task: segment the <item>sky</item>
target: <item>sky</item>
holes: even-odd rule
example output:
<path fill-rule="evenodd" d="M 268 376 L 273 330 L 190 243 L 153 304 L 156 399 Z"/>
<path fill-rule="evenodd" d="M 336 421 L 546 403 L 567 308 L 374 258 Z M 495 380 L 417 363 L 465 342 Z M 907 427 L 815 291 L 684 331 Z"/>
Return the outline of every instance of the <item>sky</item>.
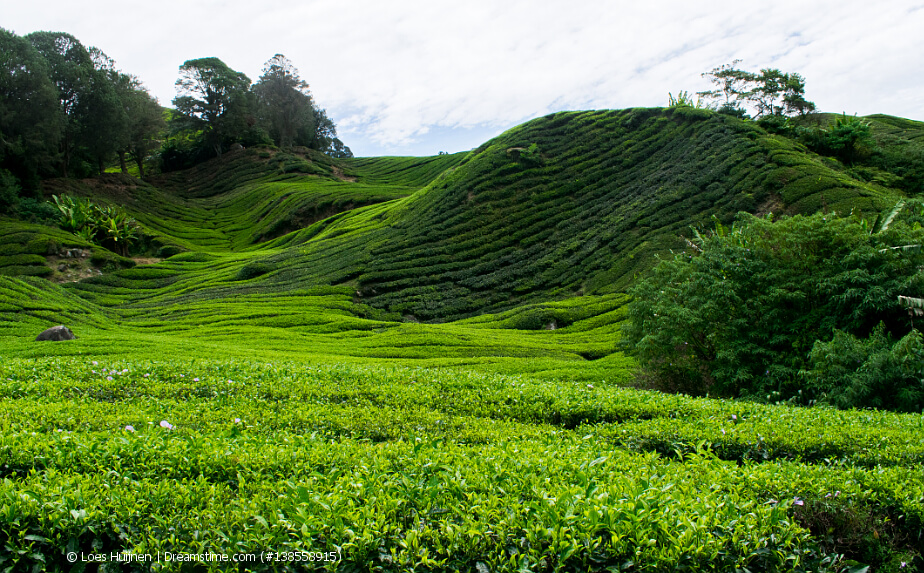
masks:
<path fill-rule="evenodd" d="M 730 1 L 482 0 L 319 0 L 259 2 L 252 0 L 163 0 L 154 3 L 131 0 L 0 0 L 0 26 L 21 35 L 40 30 L 66 32 L 110 55 L 122 71 L 139 77 L 162 105 L 172 105 L 179 66 L 188 59 L 216 57 L 256 82 L 266 61 L 279 52 L 293 62 L 315 98 L 337 125 L 339 137 L 357 156 L 424 155 L 469 150 L 519 123 L 557 111 L 667 106 L 669 93 L 704 91 L 711 86 L 702 73 L 739 58 L 741 70 L 772 68 L 801 74 L 806 80 L 805 96 L 823 111 L 862 115 L 884 113 L 924 121 L 924 0 Z"/>

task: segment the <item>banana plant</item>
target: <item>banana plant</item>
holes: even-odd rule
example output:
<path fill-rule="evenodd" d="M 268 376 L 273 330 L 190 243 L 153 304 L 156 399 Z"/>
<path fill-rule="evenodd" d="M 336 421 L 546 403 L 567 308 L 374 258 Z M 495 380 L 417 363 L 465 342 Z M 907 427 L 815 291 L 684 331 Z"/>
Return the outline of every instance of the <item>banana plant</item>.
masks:
<path fill-rule="evenodd" d="M 127 255 L 130 244 L 138 238 L 137 225 L 136 221 L 124 213 L 110 207 L 99 210 L 103 215 L 100 220 L 100 228 L 106 239 L 110 240 L 114 243 L 116 248 L 123 256 Z"/>
<path fill-rule="evenodd" d="M 65 230 L 75 233 L 79 231 L 92 220 L 92 216 L 93 206 L 87 198 L 83 201 L 74 198 L 68 195 L 57 196 L 53 194 L 53 199 L 57 208 L 60 213 L 59 224 Z"/>
<path fill-rule="evenodd" d="M 67 195 L 53 197 L 55 205 L 60 213 L 59 226 L 63 229 L 71 232 L 84 240 L 98 244 L 104 241 L 111 241 L 114 245 L 114 250 L 125 256 L 128 252 L 129 246 L 139 238 L 138 227 L 136 221 L 114 206 L 102 206 L 94 204 L 89 199 L 79 200 Z"/>

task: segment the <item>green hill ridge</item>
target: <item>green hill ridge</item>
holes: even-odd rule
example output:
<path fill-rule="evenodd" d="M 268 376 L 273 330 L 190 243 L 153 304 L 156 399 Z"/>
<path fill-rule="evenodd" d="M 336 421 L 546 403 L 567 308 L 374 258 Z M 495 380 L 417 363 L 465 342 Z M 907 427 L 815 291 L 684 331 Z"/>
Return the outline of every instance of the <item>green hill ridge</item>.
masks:
<path fill-rule="evenodd" d="M 212 252 L 251 252 L 273 270 L 254 283 L 277 291 L 327 284 L 350 284 L 372 306 L 425 320 L 445 320 L 512 308 L 524 303 L 619 291 L 652 262 L 653 254 L 680 247 L 691 226 L 708 226 L 713 215 L 726 222 L 737 212 L 811 213 L 823 208 L 843 213 L 856 209 L 873 213 L 893 204 L 898 191 L 849 176 L 831 160 L 814 155 L 792 140 L 768 134 L 755 124 L 702 110 L 675 108 L 559 113 L 524 124 L 466 154 L 420 159 L 392 158 L 319 161 L 289 154 L 248 150 L 183 173 L 136 185 L 126 194 L 111 184 L 75 191 L 118 203 L 162 239 L 188 250 Z"/>

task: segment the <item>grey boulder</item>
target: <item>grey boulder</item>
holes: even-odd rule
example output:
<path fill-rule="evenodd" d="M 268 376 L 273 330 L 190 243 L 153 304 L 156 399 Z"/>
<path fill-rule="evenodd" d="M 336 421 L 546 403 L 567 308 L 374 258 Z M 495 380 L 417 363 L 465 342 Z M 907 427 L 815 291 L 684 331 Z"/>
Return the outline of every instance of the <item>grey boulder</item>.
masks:
<path fill-rule="evenodd" d="M 72 340 L 76 338 L 73 332 L 67 327 L 63 325 L 59 325 L 47 329 L 38 335 L 35 340 L 38 341 L 53 341 Z"/>

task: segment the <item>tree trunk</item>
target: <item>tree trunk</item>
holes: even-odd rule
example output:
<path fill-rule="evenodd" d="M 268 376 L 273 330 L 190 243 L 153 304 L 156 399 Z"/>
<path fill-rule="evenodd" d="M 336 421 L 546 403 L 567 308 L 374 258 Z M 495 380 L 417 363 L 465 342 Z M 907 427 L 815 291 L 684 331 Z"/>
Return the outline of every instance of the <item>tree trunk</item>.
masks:
<path fill-rule="evenodd" d="M 65 133 L 63 149 L 63 156 L 62 169 L 63 177 L 66 178 L 68 177 L 68 167 L 70 156 L 70 135 L 66 132 Z"/>
<path fill-rule="evenodd" d="M 138 167 L 139 171 L 139 177 L 143 180 L 145 176 L 143 162 L 143 156 L 141 155 L 136 155 L 135 157 L 135 161 Z"/>
<path fill-rule="evenodd" d="M 120 163 L 121 173 L 125 174 L 129 173 L 128 172 L 125 156 L 125 151 L 121 149 L 118 153 Z"/>

